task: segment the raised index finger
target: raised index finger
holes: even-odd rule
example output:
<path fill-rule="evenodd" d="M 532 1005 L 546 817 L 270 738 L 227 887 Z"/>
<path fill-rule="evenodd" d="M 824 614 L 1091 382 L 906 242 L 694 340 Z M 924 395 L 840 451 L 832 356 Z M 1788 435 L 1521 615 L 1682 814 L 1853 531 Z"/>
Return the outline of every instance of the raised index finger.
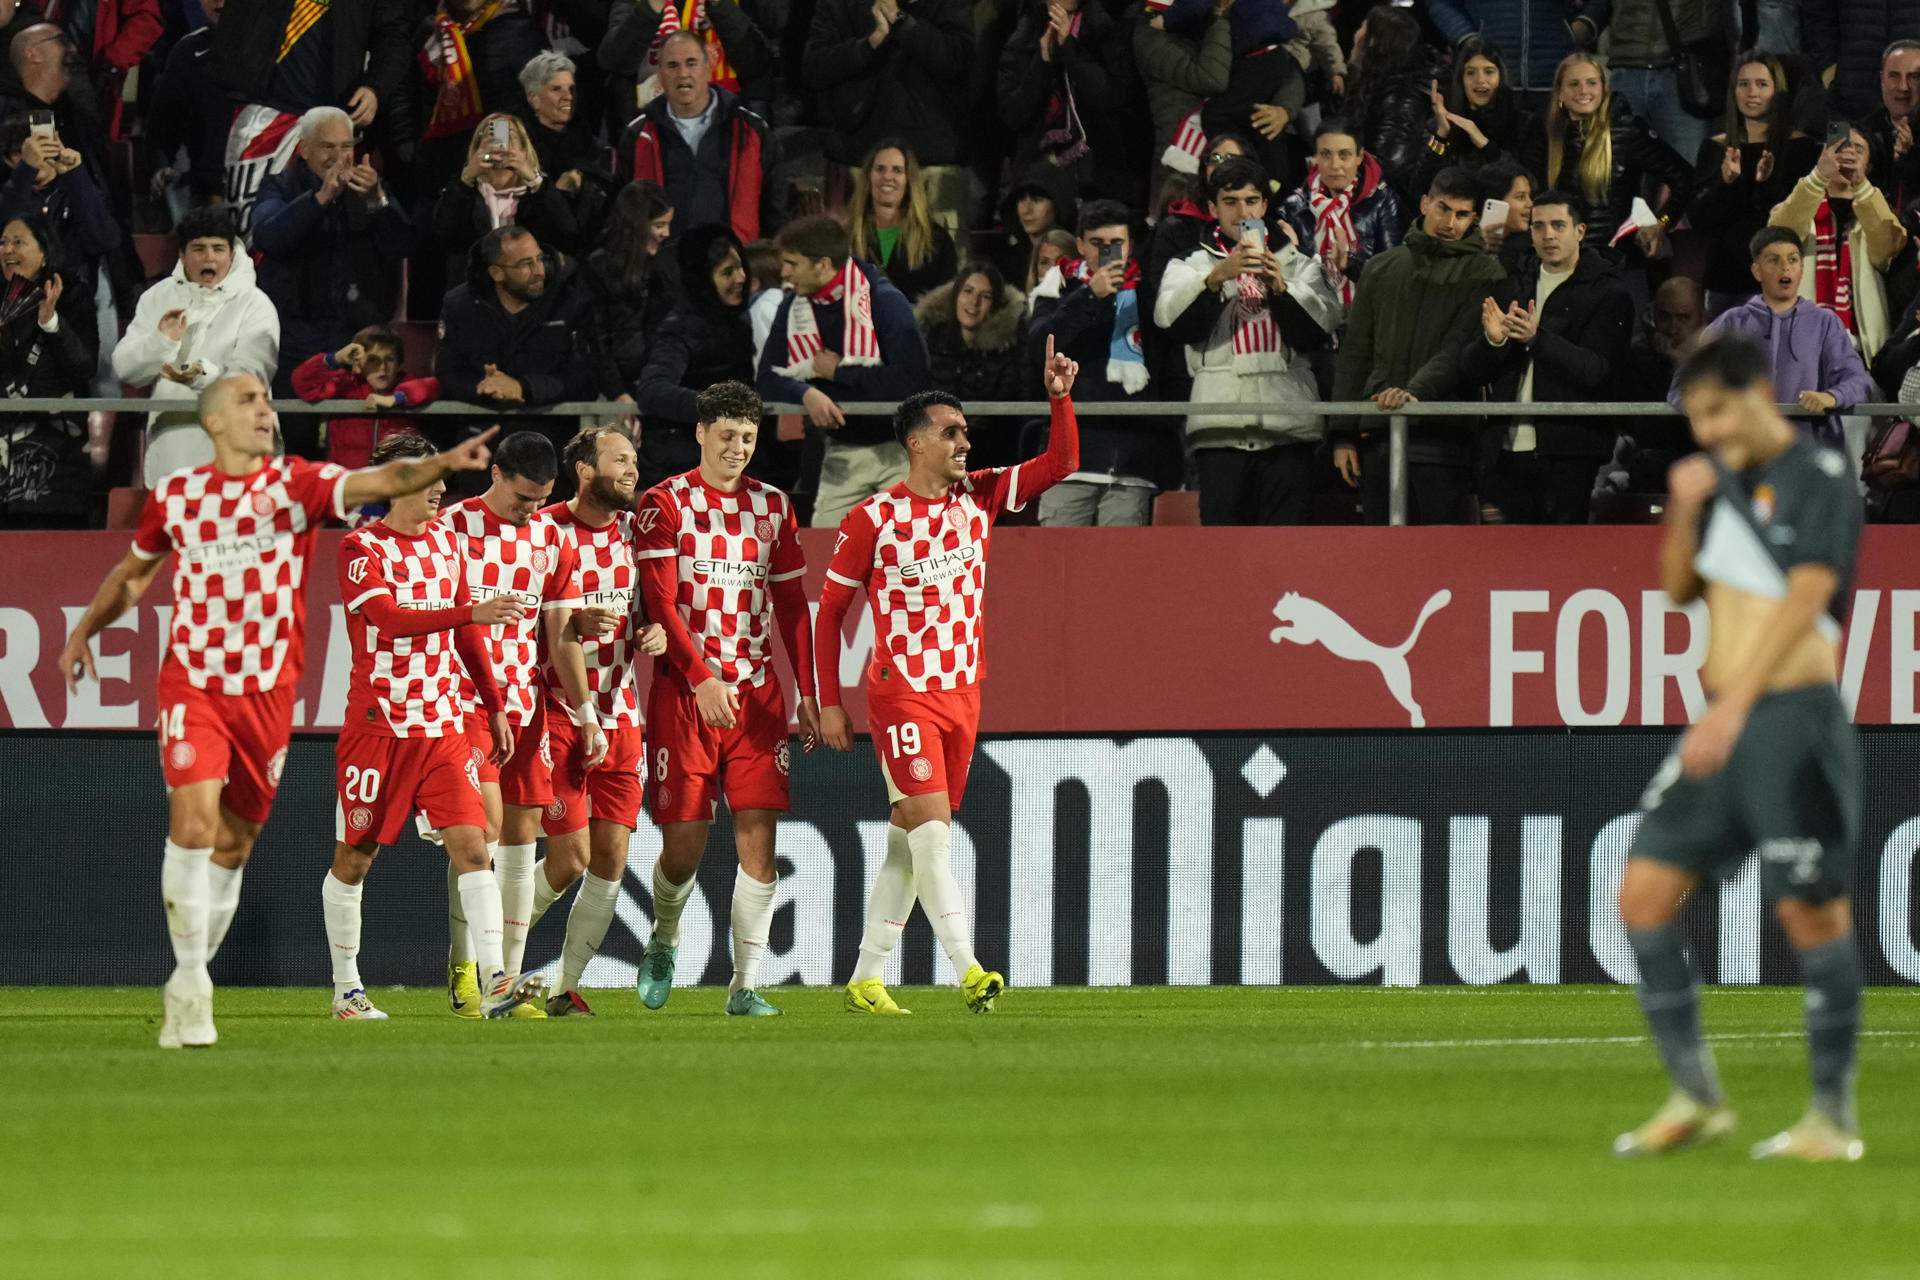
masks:
<path fill-rule="evenodd" d="M 1054 336 L 1050 333 L 1047 338 L 1046 347 L 1045 362 L 1050 366 L 1055 358 L 1055 343 Z"/>

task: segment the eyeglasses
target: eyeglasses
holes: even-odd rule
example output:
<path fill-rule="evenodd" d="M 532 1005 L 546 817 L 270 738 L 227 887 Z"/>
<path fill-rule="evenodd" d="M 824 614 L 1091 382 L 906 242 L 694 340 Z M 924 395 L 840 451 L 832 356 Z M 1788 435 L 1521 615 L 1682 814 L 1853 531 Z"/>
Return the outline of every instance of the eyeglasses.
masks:
<path fill-rule="evenodd" d="M 1217 151 L 1208 153 L 1204 158 L 1206 163 L 1213 164 L 1218 164 L 1230 159 L 1243 158 L 1240 153 L 1226 153 Z"/>

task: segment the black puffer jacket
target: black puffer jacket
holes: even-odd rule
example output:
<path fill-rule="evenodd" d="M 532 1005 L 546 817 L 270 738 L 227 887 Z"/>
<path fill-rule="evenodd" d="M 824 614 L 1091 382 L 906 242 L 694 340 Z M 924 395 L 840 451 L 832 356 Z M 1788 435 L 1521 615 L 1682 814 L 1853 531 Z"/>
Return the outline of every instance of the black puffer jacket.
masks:
<path fill-rule="evenodd" d="M 1439 73 L 1425 60 L 1407 72 L 1386 81 L 1367 102 L 1363 124 L 1365 149 L 1377 159 L 1386 179 L 1407 203 L 1416 204 L 1425 193 L 1421 180 L 1425 172 L 1424 158 L 1430 154 L 1427 144 L 1433 117 L 1427 89 Z"/>
<path fill-rule="evenodd" d="M 1007 284 L 969 347 L 954 317 L 955 282 L 950 282 L 927 293 L 917 304 L 914 312 L 928 346 L 932 386 L 953 393 L 970 405 L 979 401 L 1038 399 L 1038 365 L 1029 360 L 1025 348 L 1026 329 L 1025 296 Z M 968 414 L 974 468 L 1009 465 L 1019 461 L 1018 451 L 1021 418 Z"/>
<path fill-rule="evenodd" d="M 1733 183 L 1722 182 L 1721 171 L 1726 149 L 1725 135 L 1717 135 L 1703 142 L 1695 163 L 1696 193 L 1690 208 L 1691 226 L 1709 240 L 1708 260 L 1704 283 L 1707 290 L 1751 295 L 1759 289 L 1750 272 L 1749 240 L 1766 225 L 1770 211 L 1788 197 L 1797 181 L 1814 168 L 1822 148 L 1816 139 L 1792 136 L 1774 156 L 1771 171 L 1764 183 L 1755 180 L 1761 154 L 1769 149 L 1765 143 L 1742 143 L 1740 173 Z"/>
<path fill-rule="evenodd" d="M 594 251 L 581 266 L 580 277 L 586 300 L 585 309 L 591 328 L 586 336 L 591 348 L 596 385 L 602 395 L 633 394 L 656 333 L 683 298 L 679 259 L 670 247 L 656 256 L 643 288 L 636 293 L 625 288 L 619 269 L 603 249 Z"/>
<path fill-rule="evenodd" d="M 1634 115 L 1626 99 L 1616 94 L 1611 101 L 1611 129 L 1612 168 L 1608 189 L 1601 198 L 1583 190 L 1579 180 L 1579 163 L 1584 149 L 1577 133 L 1567 142 L 1557 183 L 1548 172 L 1548 148 L 1545 127 L 1531 124 L 1523 133 L 1520 157 L 1539 191 L 1550 185 L 1582 194 L 1590 204 L 1585 248 L 1604 248 L 1630 215 L 1634 196 L 1646 197 L 1652 205 L 1654 191 L 1663 184 L 1671 190 L 1665 206 L 1654 206 L 1676 224 L 1691 202 L 1695 190 L 1692 166 L 1653 134 L 1645 122 Z"/>
<path fill-rule="evenodd" d="M 673 308 L 654 334 L 633 389 L 646 433 L 670 432 L 691 435 L 697 417 L 696 398 L 700 391 L 720 381 L 733 380 L 752 385 L 755 375 L 752 330 L 745 303 L 729 307 L 715 294 L 709 262 L 717 241 L 741 251 L 739 243 L 725 227 L 705 227 L 683 236 L 676 244 L 680 275 L 685 283 L 686 299 Z"/>
<path fill-rule="evenodd" d="M 1022 167 L 1047 159 L 1041 144 L 1048 133 L 1066 128 L 1066 90 L 1071 89 L 1072 103 L 1085 134 L 1087 154 L 1068 167 L 1080 192 L 1128 201 L 1139 184 L 1137 170 L 1127 162 L 1132 152 L 1126 126 L 1138 123 L 1130 110 L 1135 80 L 1127 30 L 1098 4 L 1084 4 L 1078 12 L 1079 32 L 1060 46 L 1049 63 L 1040 56 L 1039 39 L 1046 26 L 1045 11 L 1024 13 L 1002 53 L 997 76 L 1000 119 L 1016 136 L 1015 164 Z"/>
<path fill-rule="evenodd" d="M 816 115 L 830 130 L 825 150 L 830 161 L 849 166 L 861 164 L 867 151 L 884 136 L 899 136 L 908 142 L 922 166 L 944 166 L 963 162 L 968 79 L 973 42 L 970 12 L 963 0 L 917 0 L 909 7 L 903 6 L 888 38 L 876 49 L 867 42 L 876 25 L 868 0 L 818 0 L 801 64 L 807 85 L 816 95 Z"/>
<path fill-rule="evenodd" d="M 1368 260 L 1401 244 L 1410 220 L 1394 188 L 1384 180 L 1382 167 L 1372 155 L 1364 156 L 1349 211 L 1358 243 L 1351 248 L 1345 274 L 1357 284 Z M 1313 253 L 1317 220 L 1311 205 L 1310 187 L 1304 183 L 1281 201 L 1276 216 L 1293 228 L 1303 252 Z"/>
<path fill-rule="evenodd" d="M 473 403 L 488 364 L 521 382 L 525 404 L 535 406 L 585 398 L 593 393 L 592 365 L 585 338 L 584 302 L 575 276 L 549 261 L 544 294 L 515 314 L 506 313 L 477 251 L 470 254 L 464 282 L 449 292 L 443 301 L 440 336 L 433 367 L 445 399 Z M 541 429 L 559 431 L 561 420 L 545 419 Z"/>
<path fill-rule="evenodd" d="M 1818 68 L 1838 67 L 1830 92 L 1835 117 L 1861 119 L 1882 105 L 1878 85 L 1881 54 L 1892 40 L 1914 36 L 1920 28 L 1920 7 L 1911 0 L 1810 0 L 1799 7 L 1803 46 Z"/>
<path fill-rule="evenodd" d="M 88 454 L 85 413 L 10 415 L 0 418 L 0 523 L 18 526 L 82 525 L 92 506 L 93 474 Z M 92 294 L 80 294 L 67 282 L 57 312 L 58 329 L 51 335 L 38 327 L 38 299 L 45 276 L 15 286 L 11 280 L 0 280 L 0 396 L 50 398 L 88 394 L 94 366 Z"/>

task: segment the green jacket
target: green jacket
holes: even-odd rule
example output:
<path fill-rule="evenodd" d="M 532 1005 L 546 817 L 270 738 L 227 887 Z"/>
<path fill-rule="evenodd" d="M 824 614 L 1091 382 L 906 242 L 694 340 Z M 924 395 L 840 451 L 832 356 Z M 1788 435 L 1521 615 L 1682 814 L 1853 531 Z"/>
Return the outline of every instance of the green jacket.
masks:
<path fill-rule="evenodd" d="M 1229 21 L 1223 13 L 1210 16 L 1197 38 L 1154 29 L 1145 11 L 1135 14 L 1131 42 L 1135 67 L 1146 87 L 1154 129 L 1155 157 L 1173 138 L 1183 117 L 1203 100 L 1227 90 L 1233 59 Z"/>
<path fill-rule="evenodd" d="M 1488 252 L 1476 227 L 1458 242 L 1438 241 L 1416 226 L 1400 246 L 1372 257 L 1363 271 L 1337 359 L 1333 400 L 1358 402 L 1387 387 L 1402 387 L 1421 400 L 1446 400 L 1461 393 L 1460 355 L 1463 344 L 1479 331 L 1481 304 L 1506 277 L 1497 257 Z M 1462 417 L 1412 423 L 1409 435 L 1409 459 L 1422 462 L 1466 463 L 1478 420 Z M 1340 422 L 1331 433 L 1337 444 L 1373 430 L 1384 434 L 1387 423 L 1382 416 Z"/>
<path fill-rule="evenodd" d="M 1661 64 L 1675 61 L 1677 55 L 1669 47 L 1655 0 L 1615 0 L 1606 34 L 1606 55 L 1612 65 Z M 1699 41 L 1718 34 L 1730 35 L 1730 7 L 1725 0 L 1668 0 L 1676 28 L 1683 42 Z"/>

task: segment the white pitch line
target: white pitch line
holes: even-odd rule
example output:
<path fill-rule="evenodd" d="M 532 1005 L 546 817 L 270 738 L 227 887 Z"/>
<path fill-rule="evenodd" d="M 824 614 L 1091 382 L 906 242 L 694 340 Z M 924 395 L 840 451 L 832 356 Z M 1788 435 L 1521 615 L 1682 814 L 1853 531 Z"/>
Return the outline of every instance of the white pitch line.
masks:
<path fill-rule="evenodd" d="M 1386 1041 L 1361 1041 L 1329 1046 L 1365 1049 L 1426 1049 L 1584 1046 L 1616 1044 L 1644 1044 L 1649 1039 L 1643 1035 L 1620 1035 L 1616 1036 L 1477 1038 Z M 1765 1032 L 1709 1034 L 1705 1038 L 1710 1041 L 1796 1040 L 1804 1038 L 1804 1031 Z M 1920 1038 L 1920 1030 L 1863 1030 L 1858 1034 L 1864 1038 Z"/>

